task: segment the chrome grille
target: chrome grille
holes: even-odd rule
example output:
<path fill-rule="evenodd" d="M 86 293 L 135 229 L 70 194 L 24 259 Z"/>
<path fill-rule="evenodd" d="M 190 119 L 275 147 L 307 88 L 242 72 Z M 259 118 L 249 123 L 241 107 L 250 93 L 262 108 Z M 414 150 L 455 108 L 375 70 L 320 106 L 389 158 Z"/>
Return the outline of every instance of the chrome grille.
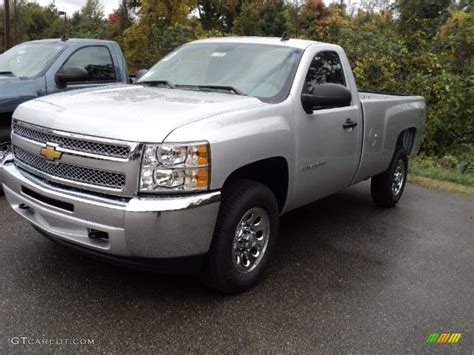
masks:
<path fill-rule="evenodd" d="M 127 158 L 130 154 L 130 147 L 125 145 L 118 145 L 91 141 L 65 137 L 57 134 L 43 132 L 43 131 L 26 127 L 14 122 L 13 125 L 13 132 L 22 137 L 42 143 L 54 143 L 65 149 L 68 149 L 93 154 L 104 156 L 119 158 Z"/>
<path fill-rule="evenodd" d="M 43 173 L 57 177 L 82 183 L 117 189 L 122 189 L 125 185 L 125 176 L 124 174 L 100 170 L 88 168 L 62 163 L 52 163 L 41 157 L 27 152 L 22 149 L 17 147 L 13 147 L 14 157 L 20 162 Z"/>

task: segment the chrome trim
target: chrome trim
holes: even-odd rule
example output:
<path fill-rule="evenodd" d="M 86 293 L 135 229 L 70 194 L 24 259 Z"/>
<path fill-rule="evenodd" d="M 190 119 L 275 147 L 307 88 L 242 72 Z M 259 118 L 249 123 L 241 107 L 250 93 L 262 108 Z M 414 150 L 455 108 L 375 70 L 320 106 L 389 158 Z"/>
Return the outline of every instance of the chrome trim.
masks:
<path fill-rule="evenodd" d="M 8 170 L 8 174 L 12 175 L 18 182 L 28 186 L 33 185 L 36 192 L 50 197 L 54 197 L 66 202 L 71 198 L 72 198 L 76 201 L 89 204 L 100 207 L 106 207 L 112 209 L 124 210 L 129 200 L 130 199 L 121 200 L 104 197 L 80 191 L 65 189 L 59 186 L 55 186 L 48 183 L 25 171 L 20 170 L 15 164 L 6 164 L 6 169 Z"/>
<path fill-rule="evenodd" d="M 405 171 L 406 169 L 404 160 L 400 159 L 398 162 L 392 175 L 392 187 L 391 185 L 393 197 L 398 197 L 398 196 L 401 192 L 403 188 L 405 180 Z"/>
<path fill-rule="evenodd" d="M 61 135 L 65 137 L 74 138 L 102 143 L 120 144 L 129 146 L 131 150 L 127 159 L 104 156 L 66 149 L 58 145 L 56 149 L 64 154 L 58 162 L 88 169 L 92 169 L 125 175 L 125 183 L 122 188 L 96 185 L 92 182 L 82 182 L 53 175 L 47 172 L 43 172 L 16 159 L 15 164 L 32 174 L 55 183 L 90 191 L 118 196 L 131 197 L 137 194 L 139 183 L 141 158 L 143 150 L 143 144 L 96 137 L 64 132 L 29 124 L 21 121 L 15 120 L 16 124 L 24 126 L 31 129 L 41 130 L 46 133 Z M 13 130 L 12 137 L 12 144 L 31 154 L 39 156 L 39 151 L 49 142 L 40 142 L 15 134 Z"/>
<path fill-rule="evenodd" d="M 4 180 L 3 185 L 6 197 L 14 211 L 45 233 L 55 238 L 68 241 L 96 251 L 113 255 L 135 257 L 162 258 L 188 256 L 203 254 L 209 250 L 220 205 L 220 192 L 215 192 L 175 197 L 135 198 L 120 200 L 54 187 L 21 170 L 14 163 L 7 163 L 4 167 Z M 48 198 L 73 204 L 74 208 L 72 212 L 56 208 L 22 193 L 22 186 Z M 91 228 L 108 233 L 109 240 L 97 240 L 89 238 L 88 233 Z"/>
<path fill-rule="evenodd" d="M 97 158 L 85 156 L 79 152 L 75 152 L 72 154 L 62 149 L 58 146 L 54 145 L 57 151 L 63 153 L 62 158 L 55 163 L 59 162 L 67 164 L 80 166 L 88 168 L 104 170 L 105 171 L 120 172 L 122 171 L 117 171 L 112 167 L 118 167 L 129 161 L 128 159 L 117 162 L 111 162 L 107 159 L 102 159 L 102 157 Z M 40 150 L 47 144 L 25 139 L 16 135 L 12 135 L 12 145 L 30 153 L 40 156 Z"/>
<path fill-rule="evenodd" d="M 2 180 L 3 182 L 2 175 L 4 163 L 5 164 L 13 161 L 13 155 L 11 152 L 9 144 L 0 144 L 0 193 L 2 190 Z"/>
<path fill-rule="evenodd" d="M 154 198 L 144 198 L 138 197 L 131 200 L 127 206 L 126 211 L 131 212 L 164 211 L 162 210 L 173 211 L 195 208 L 220 201 L 220 197 L 221 193 L 217 191 L 209 192 L 189 195 L 170 197 L 165 197 L 157 196 Z"/>
<path fill-rule="evenodd" d="M 121 191 L 124 189 L 117 189 L 109 187 L 89 184 L 83 182 L 71 180 L 48 174 L 26 164 L 16 159 L 15 162 L 16 165 L 21 168 L 32 174 L 57 183 L 77 187 L 84 188 L 88 190 L 100 192 L 101 191 L 105 191 L 114 192 Z"/>
<path fill-rule="evenodd" d="M 18 137 L 32 141 L 37 142 L 39 141 L 25 137 L 19 134 L 15 133 L 15 124 L 31 130 L 40 132 L 44 134 L 54 135 L 65 138 L 79 141 L 96 143 L 100 144 L 116 146 L 129 147 L 129 152 L 128 157 L 120 158 L 117 157 L 99 154 L 94 154 L 79 150 L 70 149 L 62 147 L 63 151 L 71 153 L 74 152 L 74 154 L 99 158 L 104 160 L 121 161 L 127 161 L 128 158 L 136 148 L 139 143 L 92 136 L 85 135 L 57 130 L 17 120 L 14 120 L 12 126 L 12 133 Z M 40 143 L 44 144 L 48 142 L 40 142 Z M 61 144 L 57 145 L 61 147 Z M 50 143 L 56 143 L 54 142 L 49 142 Z"/>
<path fill-rule="evenodd" d="M 55 146 L 56 150 L 63 153 L 67 154 L 71 156 L 85 157 L 90 158 L 97 160 L 101 160 L 119 162 L 127 162 L 129 158 L 119 158 L 108 156 L 94 154 L 88 153 L 81 151 L 77 151 L 61 147 L 61 145 L 57 143 L 52 143 L 48 143 Z M 17 134 L 13 130 L 11 137 L 13 141 L 20 142 L 18 141 L 26 142 L 30 145 L 35 145 L 41 148 L 45 146 L 47 142 L 43 143 L 25 137 Z"/>
<path fill-rule="evenodd" d="M 262 207 L 254 207 L 245 212 L 235 230 L 232 246 L 232 258 L 233 264 L 237 271 L 241 273 L 248 273 L 255 269 L 261 262 L 266 252 L 270 236 L 270 219 L 267 212 Z"/>

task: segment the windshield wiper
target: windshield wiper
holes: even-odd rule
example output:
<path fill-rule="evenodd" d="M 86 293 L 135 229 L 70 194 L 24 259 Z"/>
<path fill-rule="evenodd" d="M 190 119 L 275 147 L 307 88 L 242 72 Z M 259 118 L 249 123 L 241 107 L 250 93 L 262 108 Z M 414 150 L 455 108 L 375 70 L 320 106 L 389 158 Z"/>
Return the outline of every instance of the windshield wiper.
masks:
<path fill-rule="evenodd" d="M 176 85 L 166 80 L 148 80 L 144 81 L 138 82 L 135 84 L 140 84 L 157 85 L 164 85 L 172 89 L 176 89 Z"/>
<path fill-rule="evenodd" d="M 197 89 L 201 91 L 223 91 L 233 93 L 239 95 L 246 96 L 248 96 L 239 90 L 231 86 L 211 85 L 192 85 L 180 84 L 175 86 L 178 88 L 184 88 Z"/>
<path fill-rule="evenodd" d="M 0 75 L 5 75 L 14 76 L 13 72 L 9 71 L 0 71 Z"/>

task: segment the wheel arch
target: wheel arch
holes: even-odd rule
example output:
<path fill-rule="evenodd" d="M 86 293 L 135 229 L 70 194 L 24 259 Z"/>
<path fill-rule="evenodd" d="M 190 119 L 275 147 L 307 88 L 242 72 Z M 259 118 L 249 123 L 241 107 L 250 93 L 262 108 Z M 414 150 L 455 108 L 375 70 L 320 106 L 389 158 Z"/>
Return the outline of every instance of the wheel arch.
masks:
<path fill-rule="evenodd" d="M 394 155 L 396 150 L 400 146 L 404 148 L 407 155 L 411 156 L 416 138 L 417 131 L 416 127 L 409 127 L 400 132 L 397 139 L 396 145 L 394 149 Z"/>
<path fill-rule="evenodd" d="M 289 170 L 287 160 L 281 156 L 263 159 L 253 162 L 238 168 L 229 174 L 224 183 L 224 187 L 231 182 L 237 179 L 246 179 L 259 182 L 267 186 L 273 193 L 277 200 L 280 212 L 283 210 L 288 197 L 289 177 Z"/>
<path fill-rule="evenodd" d="M 5 113 L 0 113 L 0 145 L 5 142 L 9 142 L 10 140 L 12 117 L 13 113 L 11 112 L 3 112 Z"/>

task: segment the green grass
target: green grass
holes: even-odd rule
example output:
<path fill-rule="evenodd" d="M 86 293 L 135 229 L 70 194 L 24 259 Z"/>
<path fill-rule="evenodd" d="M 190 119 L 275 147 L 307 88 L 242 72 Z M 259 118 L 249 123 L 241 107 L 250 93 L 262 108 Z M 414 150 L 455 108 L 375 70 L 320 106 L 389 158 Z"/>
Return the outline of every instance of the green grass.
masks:
<path fill-rule="evenodd" d="M 470 187 L 474 187 L 474 170 L 472 169 L 463 172 L 460 166 L 461 164 L 454 158 L 449 156 L 441 159 L 436 159 L 424 156 L 418 156 L 410 160 L 409 169 L 410 174 L 438 180 L 446 181 Z"/>
<path fill-rule="evenodd" d="M 454 193 L 457 193 L 474 197 L 474 187 L 458 184 L 447 181 L 439 180 L 411 174 L 408 174 L 408 181 L 425 187 L 431 189 L 441 190 Z"/>

